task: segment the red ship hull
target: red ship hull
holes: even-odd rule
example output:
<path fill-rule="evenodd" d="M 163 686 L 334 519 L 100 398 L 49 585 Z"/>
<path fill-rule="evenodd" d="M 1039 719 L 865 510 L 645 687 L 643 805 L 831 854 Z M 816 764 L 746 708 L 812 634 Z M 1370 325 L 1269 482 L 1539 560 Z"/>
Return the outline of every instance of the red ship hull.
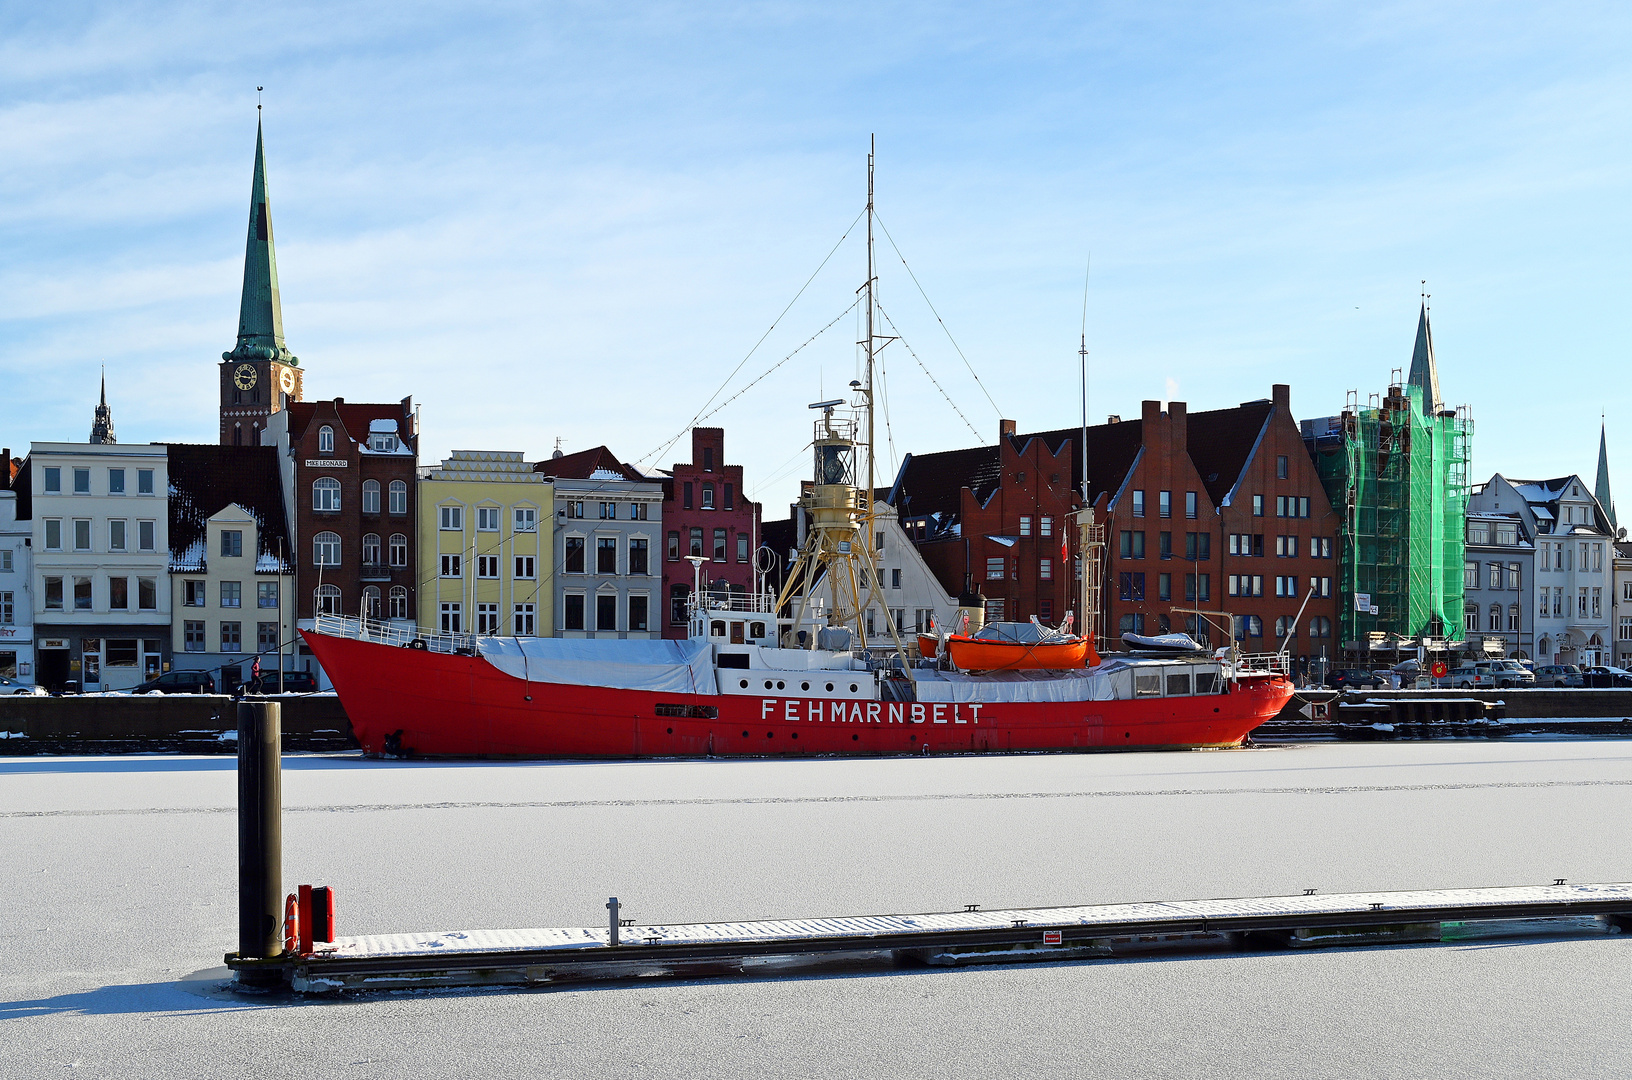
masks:
<path fill-rule="evenodd" d="M 1185 697 L 1083 702 L 902 703 L 813 701 L 794 696 L 693 695 L 525 681 L 505 674 L 480 657 L 429 652 L 302 631 L 303 636 L 332 680 L 364 752 L 429 756 L 614 758 L 847 754 L 957 753 L 1044 750 L 1109 750 L 1238 746 L 1251 730 L 1277 714 L 1293 694 L 1291 683 L 1274 674 L 1243 677 L 1227 693 Z"/>

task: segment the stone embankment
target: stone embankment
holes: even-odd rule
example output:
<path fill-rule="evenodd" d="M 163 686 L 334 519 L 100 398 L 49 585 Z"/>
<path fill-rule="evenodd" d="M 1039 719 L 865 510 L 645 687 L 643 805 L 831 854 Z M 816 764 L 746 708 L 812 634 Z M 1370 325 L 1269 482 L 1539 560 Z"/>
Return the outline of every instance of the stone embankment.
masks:
<path fill-rule="evenodd" d="M 92 695 L 53 697 L 0 696 L 0 755 L 139 753 L 143 752 L 236 753 L 237 730 L 235 701 L 226 695 Z M 283 747 L 292 751 L 339 751 L 359 748 L 339 699 L 331 694 L 269 696 L 281 704 Z"/>

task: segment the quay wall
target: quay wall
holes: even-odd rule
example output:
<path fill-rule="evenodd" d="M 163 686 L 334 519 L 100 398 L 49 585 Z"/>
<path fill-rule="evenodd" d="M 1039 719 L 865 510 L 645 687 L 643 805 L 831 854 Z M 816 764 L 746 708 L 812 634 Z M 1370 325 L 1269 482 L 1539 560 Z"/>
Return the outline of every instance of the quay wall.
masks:
<path fill-rule="evenodd" d="M 56 697 L 0 696 L 0 755 L 163 752 L 208 753 L 236 753 L 236 700 L 224 695 L 166 695 L 114 696 L 85 695 Z M 323 695 L 270 695 L 265 700 L 280 702 L 283 746 L 287 751 L 339 751 L 359 748 L 337 696 Z"/>

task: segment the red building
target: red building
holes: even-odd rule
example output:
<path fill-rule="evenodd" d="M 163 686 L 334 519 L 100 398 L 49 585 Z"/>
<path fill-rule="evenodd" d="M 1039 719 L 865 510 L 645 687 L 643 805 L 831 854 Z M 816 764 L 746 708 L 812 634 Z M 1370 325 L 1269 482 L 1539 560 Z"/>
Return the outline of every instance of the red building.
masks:
<path fill-rule="evenodd" d="M 1272 398 L 1192 415 L 1183 402 L 1144 402 L 1140 419 L 1088 428 L 1088 491 L 1106 531 L 1103 626 L 1113 642 L 1124 632 L 1155 634 L 1178 628 L 1220 644 L 1228 632 L 1247 651 L 1278 650 L 1295 627 L 1289 654 L 1304 658 L 1334 655 L 1336 519 L 1290 412 L 1289 386 L 1275 385 Z M 1077 604 L 1074 521 L 1082 475 L 1080 427 L 1018 436 L 1006 420 L 996 446 L 907 457 L 891 494 L 905 527 L 948 592 L 985 594 L 988 619 L 1057 621 Z"/>
<path fill-rule="evenodd" d="M 693 428 L 691 461 L 674 464 L 664 482 L 663 524 L 665 532 L 663 563 L 664 638 L 686 637 L 686 609 L 694 582 L 693 566 L 685 558 L 691 554 L 709 560 L 702 568 L 703 580 L 714 590 L 747 593 L 755 590 L 754 561 L 760 546 L 761 506 L 744 498 L 742 466 L 725 464 L 723 428 Z"/>
<path fill-rule="evenodd" d="M 410 397 L 393 404 L 356 404 L 339 399 L 292 403 L 269 419 L 267 434 L 280 449 L 296 553 L 297 619 L 310 620 L 317 611 L 411 621 L 417 611 L 416 517 L 415 512 L 418 425 Z"/>

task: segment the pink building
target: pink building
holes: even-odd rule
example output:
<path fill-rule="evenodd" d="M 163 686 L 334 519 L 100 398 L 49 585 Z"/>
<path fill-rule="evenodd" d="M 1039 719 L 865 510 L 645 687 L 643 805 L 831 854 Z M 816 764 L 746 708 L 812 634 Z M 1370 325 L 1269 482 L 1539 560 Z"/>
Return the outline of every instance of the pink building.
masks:
<path fill-rule="evenodd" d="M 709 560 L 702 567 L 704 586 L 714 590 L 747 593 L 754 590 L 754 560 L 759 544 L 761 506 L 743 497 L 743 467 L 724 463 L 723 428 L 693 428 L 691 462 L 675 464 L 664 482 L 665 494 L 662 515 L 665 538 L 663 561 L 663 638 L 686 637 L 686 611 L 694 580 L 694 568 L 685 558 L 692 554 Z"/>

